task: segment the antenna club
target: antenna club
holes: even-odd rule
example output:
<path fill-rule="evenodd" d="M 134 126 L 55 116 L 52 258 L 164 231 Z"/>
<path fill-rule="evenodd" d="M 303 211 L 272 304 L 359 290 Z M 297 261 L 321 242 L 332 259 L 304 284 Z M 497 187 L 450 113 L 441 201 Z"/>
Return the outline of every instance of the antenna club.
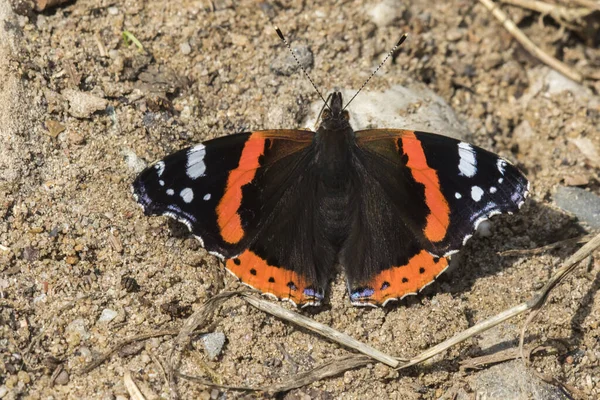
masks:
<path fill-rule="evenodd" d="M 344 111 L 348 106 L 356 97 L 362 90 L 385 63 L 388 59 L 395 51 L 406 39 L 408 36 L 405 32 L 401 37 L 397 43 L 388 53 L 384 59 L 363 84 L 354 95 L 343 108 Z"/>
<path fill-rule="evenodd" d="M 274 27 L 276 31 L 276 32 L 280 38 L 281 40 L 285 42 L 286 40 L 281 30 L 276 26 Z"/>
<path fill-rule="evenodd" d="M 409 34 L 404 33 L 401 37 L 397 43 L 395 47 L 398 47 L 399 46 L 407 39 L 408 35 Z"/>

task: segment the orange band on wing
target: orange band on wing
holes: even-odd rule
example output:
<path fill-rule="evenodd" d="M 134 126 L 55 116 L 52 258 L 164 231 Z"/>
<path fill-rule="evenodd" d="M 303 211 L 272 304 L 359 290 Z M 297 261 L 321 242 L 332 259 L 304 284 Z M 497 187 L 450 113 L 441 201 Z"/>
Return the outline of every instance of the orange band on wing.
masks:
<path fill-rule="evenodd" d="M 373 281 L 367 284 L 375 291 L 368 299 L 363 299 L 364 302 L 380 304 L 384 303 L 388 299 L 398 298 L 399 299 L 409 294 L 416 294 L 421 289 L 431 282 L 441 273 L 445 270 L 448 265 L 448 260 L 445 258 L 434 258 L 431 254 L 424 250 L 412 257 L 406 265 L 393 267 L 378 274 Z"/>
<path fill-rule="evenodd" d="M 308 287 L 308 282 L 301 276 L 293 271 L 277 266 L 271 266 L 263 259 L 250 250 L 247 250 L 237 257 L 226 261 L 226 268 L 236 276 L 244 283 L 264 293 L 268 293 L 273 295 L 280 299 L 288 299 L 299 305 L 315 299 L 306 296 L 304 290 Z"/>
<path fill-rule="evenodd" d="M 430 241 L 435 242 L 443 240 L 446 234 L 450 219 L 450 211 L 448 203 L 441 191 L 438 175 L 435 170 L 428 166 L 427 161 L 421 143 L 412 132 L 405 132 L 402 138 L 402 146 L 404 154 L 408 157 L 407 167 L 411 170 L 413 176 L 416 181 L 424 185 L 425 189 L 425 200 L 427 205 L 430 210 L 424 230 L 425 235 Z"/>
<path fill-rule="evenodd" d="M 261 133 L 253 133 L 246 142 L 239 161 L 238 167 L 230 171 L 225 192 L 217 207 L 217 220 L 222 238 L 227 242 L 233 244 L 237 243 L 243 238 L 244 234 L 240 216 L 238 212 L 242 202 L 242 187 L 250 182 L 255 178 L 256 170 L 260 165 L 259 160 L 264 153 L 265 143 L 265 139 Z"/>

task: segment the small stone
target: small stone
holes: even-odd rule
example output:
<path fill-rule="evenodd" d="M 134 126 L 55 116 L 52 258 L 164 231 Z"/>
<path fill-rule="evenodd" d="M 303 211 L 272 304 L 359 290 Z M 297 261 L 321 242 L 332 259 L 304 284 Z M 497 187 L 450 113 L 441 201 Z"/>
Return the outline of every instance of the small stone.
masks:
<path fill-rule="evenodd" d="M 392 25 L 395 21 L 401 17 L 404 10 L 399 2 L 391 0 L 385 0 L 371 7 L 368 13 L 371 18 L 372 22 L 379 27 L 384 27 Z"/>
<path fill-rule="evenodd" d="M 568 175 L 564 177 L 564 181 L 565 185 L 570 186 L 587 186 L 590 182 L 588 177 L 583 175 Z"/>
<path fill-rule="evenodd" d="M 585 222 L 593 229 L 600 229 L 600 197 L 593 193 L 577 187 L 571 187 L 559 186 L 555 195 L 554 196 L 554 201 L 558 207 L 575 215 L 580 221 Z"/>
<path fill-rule="evenodd" d="M 45 125 L 48 132 L 49 136 L 55 138 L 66 129 L 63 125 L 58 122 L 54 120 L 45 120 Z"/>
<path fill-rule="evenodd" d="M 462 38 L 464 34 L 464 30 L 463 29 L 455 28 L 451 28 L 453 29 L 449 29 L 446 33 L 446 39 L 450 42 L 454 42 L 458 41 Z"/>
<path fill-rule="evenodd" d="M 114 7 L 108 7 L 107 10 L 110 15 L 117 15 L 119 14 L 119 10 L 118 8 L 113 6 Z"/>
<path fill-rule="evenodd" d="M 482 237 L 490 237 L 492 234 L 491 229 L 492 223 L 488 220 L 484 220 L 478 225 L 477 230 L 477 234 Z"/>
<path fill-rule="evenodd" d="M 225 343 L 226 337 L 224 333 L 220 332 L 215 332 L 207 334 L 200 337 L 204 346 L 206 353 L 211 360 L 216 359 L 220 354 Z"/>
<path fill-rule="evenodd" d="M 18 377 L 15 375 L 11 375 L 7 378 L 6 379 L 5 384 L 8 389 L 11 389 L 15 388 L 18 383 Z"/>
<path fill-rule="evenodd" d="M 580 152 L 596 167 L 600 167 L 600 155 L 595 147 L 593 142 L 589 138 L 585 137 L 579 137 L 575 138 L 569 138 L 568 140 L 577 147 Z"/>
<path fill-rule="evenodd" d="M 128 167 L 133 173 L 138 174 L 142 171 L 147 167 L 147 163 L 142 159 L 135 154 L 132 150 L 127 149 L 122 151 L 126 163 Z"/>
<path fill-rule="evenodd" d="M 69 375 L 67 371 L 63 369 L 57 376 L 54 381 L 55 384 L 58 385 L 64 385 L 68 384 L 70 379 Z"/>
<path fill-rule="evenodd" d="M 497 53 L 492 53 L 484 58 L 482 64 L 484 71 L 488 71 L 500 65 L 503 61 L 502 55 Z"/>
<path fill-rule="evenodd" d="M 65 329 L 65 339 L 69 344 L 73 345 L 77 345 L 81 342 L 79 341 L 89 338 L 89 333 L 87 332 L 84 319 L 79 318 L 72 321 Z"/>
<path fill-rule="evenodd" d="M 84 135 L 79 132 L 75 131 L 73 131 L 69 133 L 69 142 L 76 145 L 81 145 L 85 143 L 85 139 Z"/>
<path fill-rule="evenodd" d="M 189 42 L 186 41 L 180 44 L 180 52 L 185 55 L 189 55 L 191 53 L 192 49 L 189 43 Z"/>
<path fill-rule="evenodd" d="M 531 149 L 536 137 L 535 132 L 527 120 L 523 120 L 520 124 L 516 126 L 513 132 L 513 136 L 515 140 L 519 145 L 519 151 L 522 153 L 527 153 Z"/>
<path fill-rule="evenodd" d="M 9 392 L 8 388 L 4 385 L 0 386 L 0 399 L 5 397 L 8 392 Z"/>
<path fill-rule="evenodd" d="M 68 264 L 72 265 L 76 265 L 79 261 L 79 257 L 75 255 L 70 255 L 65 258 L 65 262 Z"/>
<path fill-rule="evenodd" d="M 271 62 L 270 68 L 276 75 L 290 76 L 299 70 L 298 64 L 294 58 L 287 49 L 280 51 L 280 55 Z M 309 47 L 304 45 L 300 45 L 293 48 L 297 60 L 304 69 L 309 69 L 313 64 L 313 54 Z"/>
<path fill-rule="evenodd" d="M 71 89 L 65 89 L 62 93 L 63 97 L 68 100 L 70 106 L 69 113 L 76 118 L 90 118 L 94 112 L 106 109 L 108 101 L 103 98 L 97 96 L 89 93 Z"/>
<path fill-rule="evenodd" d="M 230 36 L 233 45 L 242 46 L 240 47 L 246 46 L 250 43 L 248 37 L 244 35 L 233 33 Z"/>
<path fill-rule="evenodd" d="M 39 250 L 33 247 L 28 246 L 23 249 L 22 258 L 27 261 L 34 261 L 38 259 L 40 254 Z"/>
<path fill-rule="evenodd" d="M 18 372 L 17 376 L 19 381 L 23 383 L 24 384 L 29 384 L 31 381 L 29 374 L 25 371 L 22 370 Z"/>
<path fill-rule="evenodd" d="M 79 348 L 79 352 L 80 356 L 86 359 L 90 359 L 92 358 L 92 354 L 91 350 L 87 347 L 86 346 L 82 346 Z"/>
<path fill-rule="evenodd" d="M 106 323 L 111 321 L 118 316 L 118 312 L 111 309 L 105 308 L 104 310 L 103 308 L 101 315 L 98 320 L 98 322 L 102 323 Z"/>

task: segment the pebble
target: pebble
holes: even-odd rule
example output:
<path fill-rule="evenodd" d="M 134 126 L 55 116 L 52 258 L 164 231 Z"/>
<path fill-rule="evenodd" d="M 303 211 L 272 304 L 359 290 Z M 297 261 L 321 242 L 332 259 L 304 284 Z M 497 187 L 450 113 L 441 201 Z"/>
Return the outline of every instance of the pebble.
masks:
<path fill-rule="evenodd" d="M 213 360 L 221 354 L 226 338 L 225 334 L 221 332 L 215 332 L 207 334 L 200 337 L 204 346 L 207 356 L 208 354 L 209 359 Z"/>
<path fill-rule="evenodd" d="M 295 73 L 300 69 L 296 61 L 286 48 L 281 50 L 278 56 L 271 62 L 270 67 L 271 71 L 278 75 L 289 76 Z M 293 48 L 295 54 L 298 61 L 303 68 L 307 70 L 313 65 L 313 54 L 309 47 L 304 45 L 299 45 Z"/>
<path fill-rule="evenodd" d="M 16 387 L 18 382 L 18 377 L 15 375 L 11 375 L 7 378 L 6 379 L 5 384 L 8 389 L 12 389 Z"/>
<path fill-rule="evenodd" d="M 372 22 L 379 27 L 384 27 L 392 25 L 402 14 L 403 9 L 399 3 L 399 2 L 391 0 L 385 0 L 375 5 L 370 7 L 370 11 L 368 13 L 370 17 Z"/>
<path fill-rule="evenodd" d="M 500 364 L 478 373 L 474 377 L 471 386 L 475 393 L 482 398 L 490 400 L 511 399 L 520 399 L 525 398 L 535 400 L 546 400 L 550 399 L 557 400 L 568 399 L 561 390 L 542 381 L 531 373 L 520 361 L 514 361 L 503 364 Z"/>
<path fill-rule="evenodd" d="M 131 150 L 130 149 L 126 149 L 121 152 L 124 156 L 126 165 L 133 173 L 137 174 L 144 170 L 147 166 L 147 163 Z"/>
<path fill-rule="evenodd" d="M 187 41 L 180 44 L 180 52 L 185 55 L 189 55 L 191 53 L 192 49 L 189 43 Z"/>
<path fill-rule="evenodd" d="M 22 370 L 18 372 L 17 376 L 19 381 L 25 384 L 29 384 L 31 381 L 29 374 L 25 371 Z"/>
<path fill-rule="evenodd" d="M 76 118 L 90 118 L 94 112 L 103 110 L 108 106 L 108 101 L 105 99 L 89 93 L 71 89 L 65 89 L 62 93 L 63 97 L 68 100 L 70 106 L 69 113 Z"/>
<path fill-rule="evenodd" d="M 79 257 L 75 255 L 70 255 L 65 258 L 66 263 L 72 265 L 76 265 L 79 261 Z"/>
<path fill-rule="evenodd" d="M 531 149 L 537 135 L 527 120 L 523 120 L 520 124 L 516 126 L 513 132 L 513 136 L 515 140 L 519 145 L 519 151 L 525 154 Z"/>
<path fill-rule="evenodd" d="M 571 187 L 559 186 L 554 197 L 555 204 L 562 209 L 573 214 L 581 221 L 587 223 L 592 229 L 600 229 L 600 197 L 593 193 L 578 187 Z"/>
<path fill-rule="evenodd" d="M 4 385 L 0 386 L 0 399 L 5 397 L 8 392 L 9 392 L 8 388 Z"/>
<path fill-rule="evenodd" d="M 74 345 L 79 344 L 81 340 L 89 338 L 89 334 L 85 326 L 85 320 L 81 318 L 72 321 L 65 329 L 65 339 L 69 344 Z"/>
<path fill-rule="evenodd" d="M 451 28 L 453 29 L 449 29 L 446 33 L 446 39 L 450 42 L 454 42 L 458 41 L 462 38 L 464 34 L 464 30 L 463 29 L 455 28 Z"/>
<path fill-rule="evenodd" d="M 51 137 L 55 138 L 62 132 L 66 129 L 64 125 L 63 125 L 57 121 L 49 119 L 45 121 L 45 125 L 47 129 L 48 133 Z"/>
<path fill-rule="evenodd" d="M 117 311 L 110 309 L 106 308 L 104 309 L 103 309 L 98 321 L 99 322 L 103 323 L 112 321 L 113 319 L 117 317 L 118 313 Z"/>
<path fill-rule="evenodd" d="M 69 139 L 70 143 L 77 145 L 81 145 L 85 143 L 85 139 L 84 135 L 77 131 L 73 131 L 69 133 Z"/>
<path fill-rule="evenodd" d="M 68 373 L 66 370 L 62 370 L 57 376 L 54 382 L 57 385 L 65 385 L 69 383 L 70 378 Z"/>

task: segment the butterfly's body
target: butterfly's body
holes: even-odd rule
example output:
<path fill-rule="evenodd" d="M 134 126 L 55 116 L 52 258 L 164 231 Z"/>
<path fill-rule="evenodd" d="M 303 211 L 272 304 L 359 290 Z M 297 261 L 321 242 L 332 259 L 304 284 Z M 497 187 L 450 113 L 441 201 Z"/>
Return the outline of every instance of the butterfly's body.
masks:
<path fill-rule="evenodd" d="M 354 131 L 342 106 L 342 94 L 335 92 L 316 132 L 297 130 L 273 130 L 238 134 L 215 139 L 171 155 L 141 173 L 134 183 L 134 193 L 147 214 L 167 215 L 183 221 L 210 252 L 226 260 L 227 269 L 247 284 L 266 293 L 304 305 L 321 303 L 337 262 L 343 266 L 352 303 L 356 305 L 379 305 L 417 292 L 430 283 L 448 266 L 448 260 L 474 232 L 480 222 L 496 214 L 517 211 L 528 194 L 528 182 L 516 168 L 493 154 L 469 144 L 435 134 L 392 129 Z"/>

